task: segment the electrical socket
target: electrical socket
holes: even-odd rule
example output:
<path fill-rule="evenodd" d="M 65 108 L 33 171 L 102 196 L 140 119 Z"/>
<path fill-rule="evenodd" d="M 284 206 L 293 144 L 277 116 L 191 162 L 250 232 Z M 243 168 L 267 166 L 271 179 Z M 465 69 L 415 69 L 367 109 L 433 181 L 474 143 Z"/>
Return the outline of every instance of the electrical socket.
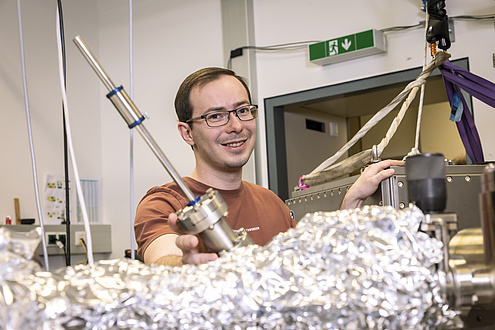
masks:
<path fill-rule="evenodd" d="M 83 231 L 76 231 L 75 234 L 75 240 L 74 245 L 77 246 L 82 246 L 80 239 L 84 239 L 82 240 L 86 241 L 85 232 Z"/>
<path fill-rule="evenodd" d="M 46 237 L 46 242 L 47 246 L 57 246 L 57 241 L 61 241 L 64 245 L 66 242 L 66 233 L 62 232 L 45 232 Z"/>

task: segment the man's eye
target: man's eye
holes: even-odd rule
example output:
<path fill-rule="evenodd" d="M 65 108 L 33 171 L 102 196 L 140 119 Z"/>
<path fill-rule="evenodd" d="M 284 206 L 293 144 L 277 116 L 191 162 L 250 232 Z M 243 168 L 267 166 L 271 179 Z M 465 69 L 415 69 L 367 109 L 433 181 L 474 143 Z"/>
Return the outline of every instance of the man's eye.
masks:
<path fill-rule="evenodd" d="M 237 113 L 240 115 L 244 115 L 249 113 L 250 111 L 248 107 L 243 107 L 245 108 L 241 108 L 237 110 Z"/>
<path fill-rule="evenodd" d="M 207 120 L 218 120 L 222 119 L 225 115 L 226 114 L 220 112 L 218 113 L 211 113 L 207 115 Z"/>

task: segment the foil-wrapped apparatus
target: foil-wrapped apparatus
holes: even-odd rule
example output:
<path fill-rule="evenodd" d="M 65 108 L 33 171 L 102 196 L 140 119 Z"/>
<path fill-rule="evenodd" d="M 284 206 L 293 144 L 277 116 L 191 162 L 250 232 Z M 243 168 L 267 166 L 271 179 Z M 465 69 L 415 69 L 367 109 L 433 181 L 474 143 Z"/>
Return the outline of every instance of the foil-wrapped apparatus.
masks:
<path fill-rule="evenodd" d="M 456 312 L 449 309 L 442 292 L 443 274 L 435 272 L 435 264 L 442 260 L 442 243 L 417 230 L 424 215 L 415 207 L 402 211 L 387 207 L 367 206 L 361 209 L 309 214 L 302 218 L 297 227 L 275 237 L 264 247 L 253 245 L 222 253 L 218 260 L 204 265 L 176 267 L 150 266 L 134 261 L 123 259 L 101 261 L 92 266 L 81 265 L 62 269 L 55 273 L 42 272 L 22 255 L 17 255 L 27 266 L 4 271 L 4 262 L 10 264 L 3 254 L 13 252 L 4 250 L 5 232 L 0 232 L 1 263 L 0 292 L 0 327 L 11 329 L 163 329 L 167 328 L 194 329 L 428 329 L 459 326 Z"/>

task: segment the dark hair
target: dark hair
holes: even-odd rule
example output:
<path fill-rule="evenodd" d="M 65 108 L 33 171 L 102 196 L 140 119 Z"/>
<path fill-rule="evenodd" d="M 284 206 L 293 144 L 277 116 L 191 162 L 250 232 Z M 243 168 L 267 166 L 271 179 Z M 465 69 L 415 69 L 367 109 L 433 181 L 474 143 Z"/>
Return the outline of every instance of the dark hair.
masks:
<path fill-rule="evenodd" d="M 240 81 L 246 90 L 249 98 L 249 102 L 251 103 L 251 95 L 247 84 L 243 78 L 235 74 L 232 70 L 216 67 L 207 67 L 199 70 L 189 75 L 181 84 L 177 92 L 175 100 L 175 108 L 178 119 L 180 122 L 184 122 L 192 118 L 193 109 L 190 100 L 190 94 L 192 89 L 196 86 L 200 87 L 225 75 L 234 77 Z"/>

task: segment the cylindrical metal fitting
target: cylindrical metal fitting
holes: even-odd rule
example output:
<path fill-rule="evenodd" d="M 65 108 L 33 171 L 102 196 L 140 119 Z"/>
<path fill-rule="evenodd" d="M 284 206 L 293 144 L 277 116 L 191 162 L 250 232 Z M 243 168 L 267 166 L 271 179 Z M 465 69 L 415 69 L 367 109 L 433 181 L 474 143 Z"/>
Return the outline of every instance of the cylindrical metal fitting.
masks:
<path fill-rule="evenodd" d="M 472 269 L 468 265 L 464 264 L 456 265 L 452 268 L 451 267 L 452 272 L 453 284 L 451 288 L 452 292 L 451 294 L 448 294 L 449 298 L 453 300 L 448 303 L 456 309 L 465 313 L 470 310 L 472 306 L 476 303 L 475 289 L 473 284 L 473 280 Z"/>
<path fill-rule="evenodd" d="M 495 273 L 493 268 L 489 267 L 484 267 L 481 269 L 474 271 L 473 276 L 472 282 L 475 289 L 475 293 L 477 298 L 477 303 L 486 307 L 493 309 L 493 305 L 495 301 L 495 289 L 494 285 L 495 281 Z"/>
<path fill-rule="evenodd" d="M 195 235 L 199 234 L 209 228 L 213 227 L 222 217 L 227 216 L 227 206 L 220 194 L 216 191 L 210 188 L 199 200 L 199 201 L 190 206 L 188 206 L 177 212 L 178 219 L 178 223 L 185 232 L 189 234 Z"/>
<path fill-rule="evenodd" d="M 483 231 L 483 238 L 485 254 L 485 264 L 495 266 L 495 192 L 495 167 L 492 162 L 485 167 L 481 180 L 480 206 L 481 224 Z"/>
<path fill-rule="evenodd" d="M 236 245 L 237 235 L 231 228 L 228 224 L 224 217 L 220 217 L 216 223 L 202 231 L 199 235 L 203 240 L 207 248 L 212 252 L 219 252 L 223 250 L 227 251 L 232 249 Z"/>
<path fill-rule="evenodd" d="M 449 256 L 451 257 L 451 261 L 461 259 L 466 263 L 472 265 L 483 265 L 485 260 L 483 245 L 483 239 L 482 232 L 481 228 L 468 228 L 460 231 L 451 239 L 448 245 L 449 249 Z"/>
<path fill-rule="evenodd" d="M 227 206 L 220 194 L 216 191 L 210 188 L 200 199 L 199 201 L 177 212 L 179 226 L 187 233 L 194 235 L 199 235 L 203 240 L 206 246 L 210 252 L 219 252 L 223 250 L 230 250 L 238 245 L 247 245 L 252 243 L 250 237 L 246 235 L 244 230 L 240 230 L 238 233 L 234 232 L 225 219 L 227 215 Z"/>
<path fill-rule="evenodd" d="M 107 94 L 107 96 L 111 101 L 119 112 L 128 125 L 129 128 L 132 128 L 141 123 L 145 118 L 140 112 L 125 91 L 122 86 L 117 88 L 113 91 Z"/>
<path fill-rule="evenodd" d="M 478 228 L 465 229 L 456 234 L 449 243 L 449 252 L 451 257 L 449 263 L 453 276 L 453 290 L 455 293 L 455 307 L 464 311 L 468 309 L 475 304 L 492 309 L 495 302 L 495 218 L 494 210 L 495 204 L 495 165 L 489 164 L 485 169 L 481 178 L 480 208 L 482 229 Z"/>
<path fill-rule="evenodd" d="M 431 154 L 426 153 L 407 157 L 406 162 L 406 173 L 408 184 L 408 191 L 409 201 L 414 203 L 425 213 L 433 213 L 444 212 L 446 205 L 446 184 L 445 180 L 446 176 L 444 155 L 439 153 Z"/>

